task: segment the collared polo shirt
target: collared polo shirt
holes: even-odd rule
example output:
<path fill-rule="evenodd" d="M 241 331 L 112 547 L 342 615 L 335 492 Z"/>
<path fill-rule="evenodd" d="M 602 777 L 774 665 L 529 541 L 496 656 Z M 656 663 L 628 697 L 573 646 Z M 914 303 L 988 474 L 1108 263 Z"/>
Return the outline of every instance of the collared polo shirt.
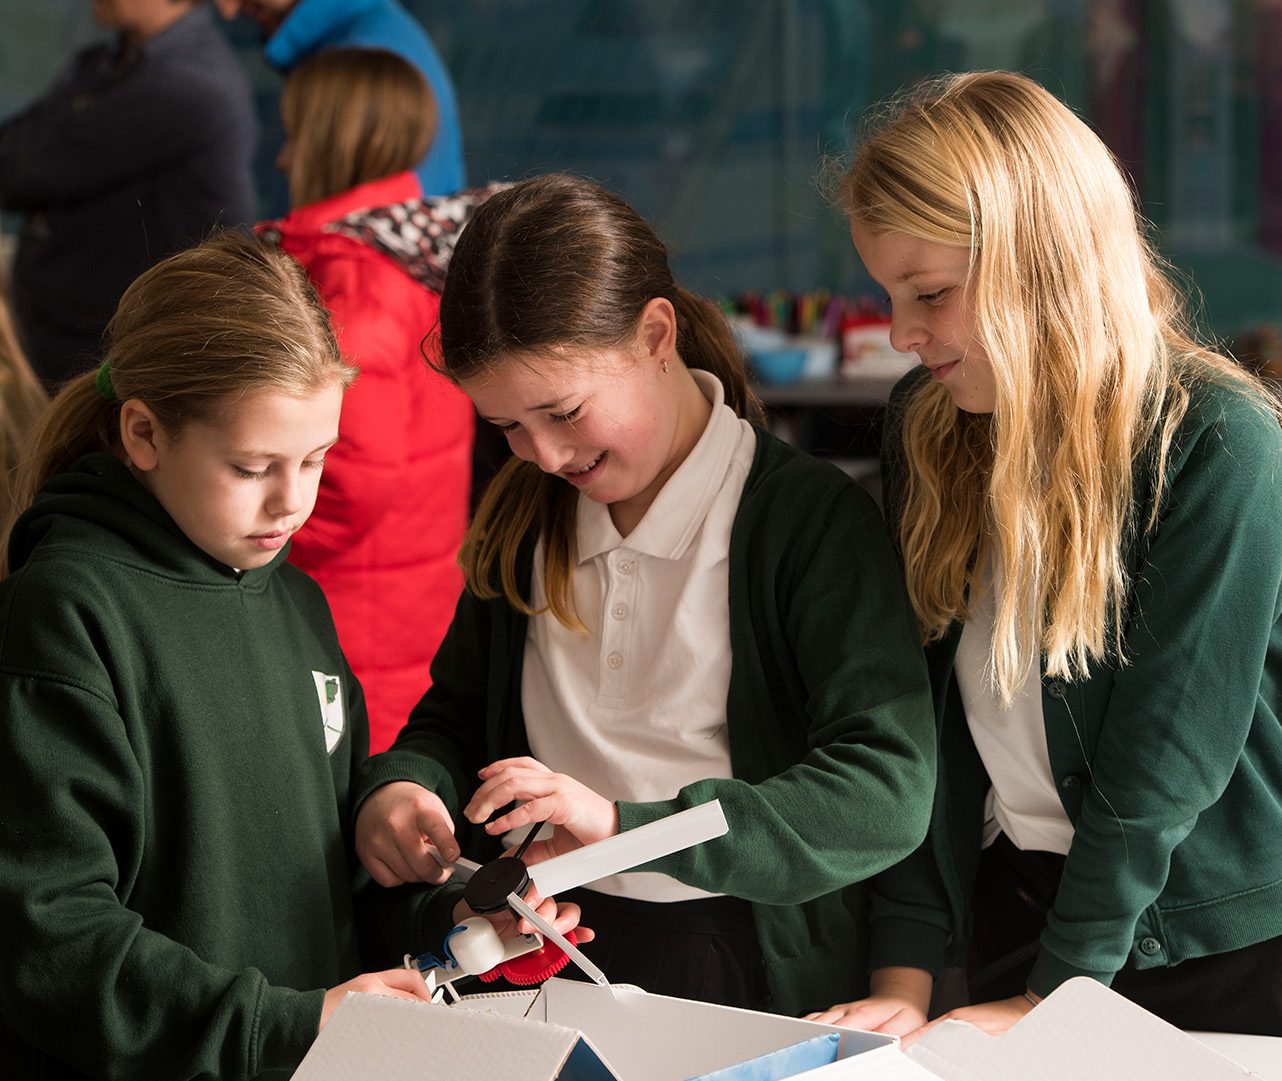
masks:
<path fill-rule="evenodd" d="M 532 754 L 549 768 L 569 775 L 612 801 L 642 802 L 672 798 L 685 785 L 704 778 L 732 776 L 725 714 L 731 667 L 728 562 L 731 530 L 756 447 L 756 432 L 725 404 L 723 387 L 713 375 L 695 369 L 692 373 L 712 406 L 709 421 L 696 445 L 663 487 L 641 521 L 626 538 L 613 526 L 608 507 L 580 495 L 577 506 L 574 596 L 578 616 L 589 627 L 586 636 L 568 629 L 548 613 L 529 620 L 522 681 L 522 704 Z M 711 896 L 660 873 L 630 872 L 592 883 L 595 890 L 644 900 L 671 901 Z M 536 552 L 532 589 L 535 608 L 545 605 L 542 544 Z"/>
<path fill-rule="evenodd" d="M 965 624 L 956 652 L 956 677 L 971 737 L 992 783 L 986 798 L 983 844 L 986 848 L 1003 831 L 1019 849 L 1067 854 L 1075 831 L 1061 802 L 1051 768 L 1041 696 L 1041 680 L 1033 675 L 1026 679 L 1008 706 L 1003 704 L 991 677 L 991 656 L 994 634 L 998 586 L 990 570 L 984 574 L 983 592 Z"/>

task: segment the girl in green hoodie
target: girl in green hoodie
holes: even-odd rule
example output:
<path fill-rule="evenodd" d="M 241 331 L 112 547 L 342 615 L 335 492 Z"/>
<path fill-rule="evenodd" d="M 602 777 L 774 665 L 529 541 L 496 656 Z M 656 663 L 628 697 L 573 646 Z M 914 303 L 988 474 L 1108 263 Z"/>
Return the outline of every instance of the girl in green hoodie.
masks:
<path fill-rule="evenodd" d="M 361 690 L 344 659 L 321 590 L 286 560 L 289 538 L 311 511 L 326 451 L 336 439 L 343 390 L 352 379 L 306 276 L 287 255 L 230 232 L 163 262 L 130 286 L 110 327 L 107 363 L 64 388 L 38 429 L 18 484 L 21 514 L 8 533 L 8 576 L 0 585 L 0 750 L 0 924 L 5 930 L 0 992 L 0 1075 L 51 1078 L 288 1077 L 346 991 L 425 999 L 420 975 L 403 969 L 360 974 L 425 946 L 426 896 L 373 886 L 350 851 L 349 792 L 353 772 L 368 752 L 368 727 Z"/>

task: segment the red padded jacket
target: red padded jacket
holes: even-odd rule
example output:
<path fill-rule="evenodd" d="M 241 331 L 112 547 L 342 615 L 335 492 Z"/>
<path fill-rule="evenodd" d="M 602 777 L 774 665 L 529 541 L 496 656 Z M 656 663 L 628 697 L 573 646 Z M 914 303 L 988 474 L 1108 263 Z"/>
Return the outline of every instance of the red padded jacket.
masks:
<path fill-rule="evenodd" d="M 408 172 L 360 185 L 337 196 L 296 209 L 287 218 L 258 226 L 258 234 L 276 242 L 304 267 L 329 310 L 341 351 L 361 372 L 344 397 L 338 444 L 327 453 L 315 511 L 293 539 L 289 560 L 318 580 L 329 601 L 342 647 L 365 692 L 370 717 L 371 753 L 386 749 L 429 684 L 429 666 L 453 614 L 463 583 L 456 556 L 466 527 L 475 415 L 468 397 L 427 365 L 419 347 L 438 323 L 440 277 L 464 215 L 437 214 L 438 200 L 421 201 L 417 178 Z"/>

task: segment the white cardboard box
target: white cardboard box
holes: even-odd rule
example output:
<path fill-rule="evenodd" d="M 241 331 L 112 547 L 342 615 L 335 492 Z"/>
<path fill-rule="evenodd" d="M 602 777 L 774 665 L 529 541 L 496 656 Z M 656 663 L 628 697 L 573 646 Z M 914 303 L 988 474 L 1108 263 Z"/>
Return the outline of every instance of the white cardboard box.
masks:
<path fill-rule="evenodd" d="M 344 999 L 294 1076 L 294 1081 L 436 1081 L 680 1081 L 747 1062 L 724 1080 L 793 1077 L 798 1081 L 1084 1081 L 1243 1081 L 1257 1076 L 1092 980 L 1070 980 L 1003 1036 L 992 1038 L 965 1024 L 942 1024 L 904 1054 L 891 1037 L 617 988 L 615 994 L 596 985 L 553 979 L 537 991 L 472 996 L 453 1008 L 359 994 Z M 838 1062 L 798 1074 L 771 1073 L 746 1061 L 828 1032 L 840 1033 Z"/>

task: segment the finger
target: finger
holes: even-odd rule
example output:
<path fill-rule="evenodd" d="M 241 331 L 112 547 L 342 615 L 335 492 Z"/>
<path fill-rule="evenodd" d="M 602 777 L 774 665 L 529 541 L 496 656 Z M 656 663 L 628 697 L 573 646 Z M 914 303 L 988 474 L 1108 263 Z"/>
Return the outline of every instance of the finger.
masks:
<path fill-rule="evenodd" d="M 474 794 L 464 810 L 464 814 L 472 823 L 481 823 L 498 810 L 512 803 L 546 795 L 553 790 L 552 774 L 546 773 L 537 774 L 506 771 L 483 783 Z"/>
<path fill-rule="evenodd" d="M 948 1014 L 928 1023 L 915 1030 L 901 1036 L 901 1047 L 907 1048 L 930 1032 L 937 1024 L 944 1020 L 948 1019 Z"/>
<path fill-rule="evenodd" d="M 412 1001 L 416 1000 L 431 1001 L 431 997 L 424 982 L 421 992 L 413 992 L 395 988 L 386 988 L 375 991 L 374 993 L 387 997 Z"/>
<path fill-rule="evenodd" d="M 408 997 L 431 999 L 427 987 L 426 982 L 418 971 L 403 968 L 386 970 L 378 974 L 381 981 L 388 987 L 406 993 Z"/>
<path fill-rule="evenodd" d="M 420 839 L 425 836 L 446 863 L 452 862 L 460 856 L 459 846 L 454 835 L 454 827 L 449 817 L 441 812 L 424 808 L 415 815 L 415 826 L 419 833 Z"/>
<path fill-rule="evenodd" d="M 397 876 L 404 882 L 426 882 L 437 884 L 444 882 L 452 872 L 438 861 L 434 852 L 416 830 L 407 831 L 409 835 L 394 835 L 388 839 L 388 843 L 376 850 L 376 858 L 381 859 L 393 875 Z"/>
<path fill-rule="evenodd" d="M 507 768 L 516 768 L 533 770 L 537 772 L 552 772 L 538 760 L 528 756 L 522 756 L 513 758 L 498 760 L 484 767 L 478 771 L 478 776 L 483 779 L 487 779 Z"/>
<path fill-rule="evenodd" d="M 556 929 L 563 933 L 571 929 L 577 928 L 582 915 L 580 907 L 572 902 L 556 904 L 556 911 L 551 921 Z"/>
<path fill-rule="evenodd" d="M 371 877 L 378 885 L 389 888 L 404 884 L 409 880 L 398 874 L 382 859 L 371 857 L 365 857 L 362 861 Z"/>
<path fill-rule="evenodd" d="M 490 836 L 500 836 L 508 831 L 525 827 L 537 822 L 549 821 L 547 810 L 550 800 L 532 800 L 493 820 L 485 823 L 484 829 Z M 485 821 L 486 815 L 475 820 L 479 823 Z"/>
<path fill-rule="evenodd" d="M 434 881 L 433 876 L 439 879 L 442 871 L 439 863 L 429 855 L 429 849 L 416 829 L 409 837 L 397 836 L 392 839 L 394 843 L 391 849 L 381 853 L 384 862 L 406 882 Z"/>

